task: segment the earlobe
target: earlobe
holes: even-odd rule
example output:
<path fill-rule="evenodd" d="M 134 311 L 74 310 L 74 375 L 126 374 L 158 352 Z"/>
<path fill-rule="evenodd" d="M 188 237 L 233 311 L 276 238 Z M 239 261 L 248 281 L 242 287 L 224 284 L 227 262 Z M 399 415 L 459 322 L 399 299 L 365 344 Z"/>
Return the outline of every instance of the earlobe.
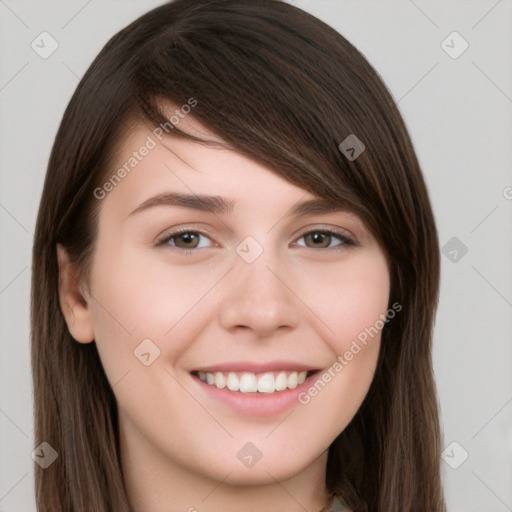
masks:
<path fill-rule="evenodd" d="M 72 263 L 66 250 L 61 244 L 57 244 L 57 254 L 59 270 L 59 303 L 70 333 L 75 340 L 81 343 L 89 343 L 95 340 L 90 308 L 82 291 L 80 277 L 76 265 Z"/>

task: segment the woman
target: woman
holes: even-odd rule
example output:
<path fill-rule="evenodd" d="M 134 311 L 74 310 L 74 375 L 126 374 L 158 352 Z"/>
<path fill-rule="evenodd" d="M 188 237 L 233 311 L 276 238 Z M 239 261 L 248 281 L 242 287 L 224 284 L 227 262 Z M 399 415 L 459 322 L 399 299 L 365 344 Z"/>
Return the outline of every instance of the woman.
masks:
<path fill-rule="evenodd" d="M 35 440 L 48 443 L 58 456 L 47 468 L 35 465 L 37 511 L 201 511 L 260 510 L 445 511 L 440 481 L 440 432 L 431 360 L 431 336 L 439 285 L 439 255 L 435 223 L 421 171 L 402 119 L 382 81 L 360 53 L 334 30 L 297 8 L 277 0 L 177 0 L 152 10 L 111 38 L 82 79 L 64 115 L 51 153 L 37 222 L 33 256 L 32 352 L 35 398 Z"/>

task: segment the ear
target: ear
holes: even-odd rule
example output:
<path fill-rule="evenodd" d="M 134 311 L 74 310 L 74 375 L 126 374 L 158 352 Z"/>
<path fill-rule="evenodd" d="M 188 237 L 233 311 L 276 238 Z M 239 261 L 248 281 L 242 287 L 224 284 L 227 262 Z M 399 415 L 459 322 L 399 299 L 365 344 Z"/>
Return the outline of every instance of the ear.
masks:
<path fill-rule="evenodd" d="M 75 340 L 81 343 L 89 343 L 94 341 L 94 334 L 91 316 L 89 306 L 83 292 L 83 288 L 76 265 L 72 263 L 66 250 L 61 244 L 57 244 L 57 254 L 59 270 L 59 300 L 61 309 L 64 316 L 70 333 Z"/>

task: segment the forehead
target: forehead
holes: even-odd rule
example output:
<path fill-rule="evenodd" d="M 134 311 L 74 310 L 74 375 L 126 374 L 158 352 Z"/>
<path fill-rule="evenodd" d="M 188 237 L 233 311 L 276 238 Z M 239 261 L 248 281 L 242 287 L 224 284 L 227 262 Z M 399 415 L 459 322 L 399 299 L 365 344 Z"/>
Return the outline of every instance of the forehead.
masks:
<path fill-rule="evenodd" d="M 131 119 L 120 140 L 105 180 L 108 190 L 108 199 L 122 195 L 129 199 L 140 198 L 169 190 L 191 195 L 214 191 L 225 196 L 233 195 L 268 203 L 273 200 L 284 201 L 288 198 L 295 200 L 316 197 L 296 184 L 286 181 L 277 174 L 259 163 L 229 148 L 220 137 L 213 133 L 191 116 L 187 116 L 180 121 L 179 128 L 206 141 L 202 143 L 168 135 L 155 134 L 155 128 L 146 121 Z"/>
<path fill-rule="evenodd" d="M 314 195 L 298 185 L 288 181 L 263 165 L 222 145 L 222 140 L 210 132 L 190 115 L 180 128 L 208 141 L 212 140 L 218 144 L 213 146 L 181 138 L 170 136 L 159 138 L 153 133 L 154 127 L 140 120 L 133 121 L 124 135 L 104 184 L 109 190 L 100 203 L 100 232 L 113 233 L 132 224 L 127 219 L 139 219 L 138 222 L 147 223 L 168 219 L 183 220 L 186 211 L 187 221 L 226 218 L 230 218 L 230 225 L 242 230 L 267 231 L 278 225 L 283 229 L 290 223 L 301 222 L 306 215 L 313 221 L 339 223 L 354 229 L 360 233 L 360 237 L 372 241 L 373 237 L 365 222 L 346 204 Z M 149 212 L 140 217 L 137 213 L 141 211 Z"/>
<path fill-rule="evenodd" d="M 341 213 L 362 225 L 363 221 L 345 204 L 314 195 L 297 184 L 288 181 L 261 164 L 228 148 L 222 139 L 208 129 L 192 116 L 180 117 L 179 128 L 209 142 L 205 144 L 169 135 L 162 136 L 149 122 L 132 118 L 120 143 L 110 173 L 116 183 L 110 189 L 105 206 L 117 210 L 124 220 L 135 211 L 157 205 L 180 206 L 221 215 L 239 214 L 243 210 L 259 217 L 262 222 L 272 222 L 272 218 L 280 218 L 319 214 Z M 167 106 L 166 115 L 172 116 L 174 106 Z M 120 173 L 123 179 L 118 179 Z"/>
<path fill-rule="evenodd" d="M 236 185 L 241 186 L 245 183 L 257 178 L 268 185 L 272 183 L 274 187 L 295 188 L 303 195 L 306 191 L 300 187 L 283 179 L 266 167 L 232 149 L 218 137 L 202 129 L 201 125 L 192 120 L 187 120 L 188 124 L 186 131 L 204 139 L 205 143 L 198 142 L 168 135 L 158 138 L 149 126 L 141 122 L 135 123 L 126 131 L 118 147 L 110 172 L 114 173 L 119 169 L 124 167 L 132 182 L 138 181 L 138 186 L 149 185 L 150 178 L 174 176 L 182 179 L 182 185 L 197 184 L 221 185 L 226 190 Z M 134 172 L 143 169 L 144 172 Z"/>

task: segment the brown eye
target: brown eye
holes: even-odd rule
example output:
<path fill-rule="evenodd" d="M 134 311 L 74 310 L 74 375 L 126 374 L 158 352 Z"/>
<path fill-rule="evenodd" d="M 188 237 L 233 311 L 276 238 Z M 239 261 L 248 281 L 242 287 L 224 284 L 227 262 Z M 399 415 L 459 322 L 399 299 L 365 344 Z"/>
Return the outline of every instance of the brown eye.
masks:
<path fill-rule="evenodd" d="M 302 236 L 306 242 L 306 246 L 310 247 L 307 242 L 311 242 L 313 248 L 327 248 L 330 244 L 333 237 L 328 233 L 322 232 L 316 231 L 318 232 L 311 232 Z"/>
<path fill-rule="evenodd" d="M 197 248 L 199 241 L 199 237 L 197 233 L 191 232 L 184 232 L 173 236 L 172 239 L 175 240 L 175 246 L 180 248 L 189 249 Z"/>
<path fill-rule="evenodd" d="M 204 247 L 209 247 L 203 243 L 200 247 L 201 239 L 209 240 L 208 236 L 200 232 L 192 231 L 183 231 L 179 232 L 175 232 L 167 234 L 164 238 L 157 242 L 157 246 L 162 246 L 167 245 L 173 248 L 184 251 L 198 249 Z"/>
<path fill-rule="evenodd" d="M 304 240 L 306 244 L 298 244 L 313 249 L 326 249 L 333 250 L 342 249 L 347 246 L 357 246 L 356 242 L 345 234 L 328 230 L 314 230 L 304 234 L 299 238 Z M 331 244 L 332 242 L 338 240 L 338 243 Z"/>

